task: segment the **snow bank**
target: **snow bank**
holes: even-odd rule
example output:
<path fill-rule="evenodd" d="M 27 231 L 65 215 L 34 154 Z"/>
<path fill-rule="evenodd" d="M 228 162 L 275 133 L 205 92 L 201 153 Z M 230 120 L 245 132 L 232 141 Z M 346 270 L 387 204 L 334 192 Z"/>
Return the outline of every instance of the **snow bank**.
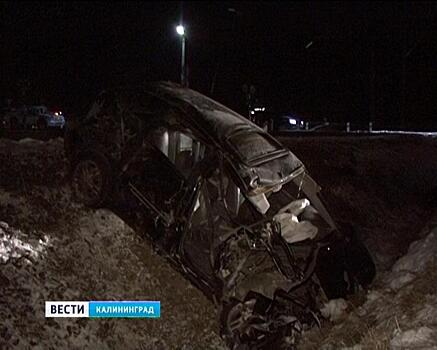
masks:
<path fill-rule="evenodd" d="M 436 230 L 428 234 L 428 236 L 421 240 L 412 243 L 406 255 L 398 260 L 394 265 L 392 269 L 393 274 L 390 277 L 389 285 L 393 289 L 399 289 L 409 282 L 413 281 L 419 272 L 423 272 L 426 268 L 428 263 L 434 259 L 437 255 L 437 230 Z"/>
<path fill-rule="evenodd" d="M 331 300 L 327 303 L 324 306 L 321 310 L 322 315 L 327 319 L 328 319 L 333 322 L 340 320 L 344 316 L 348 306 L 347 302 L 343 299 L 339 298 L 341 299 L 335 299 Z"/>
<path fill-rule="evenodd" d="M 436 331 L 428 327 L 421 327 L 417 329 L 413 329 L 398 333 L 391 341 L 390 344 L 393 349 L 416 348 L 414 349 L 423 348 L 429 349 L 432 348 L 437 349 L 437 346 L 435 342 L 437 333 Z"/>
<path fill-rule="evenodd" d="M 301 349 L 321 348 L 326 349 L 437 349 L 437 260 L 437 226 L 434 226 L 424 238 L 412 243 L 409 248 L 407 253 L 397 261 L 389 272 L 381 273 L 375 287 L 364 295 L 364 302 L 347 315 L 341 313 L 347 306 L 346 302 L 338 301 L 332 301 L 322 310 L 325 317 L 336 323 L 331 325 L 329 331 L 313 330 L 306 335 L 306 342 Z"/>
<path fill-rule="evenodd" d="M 31 262 L 36 260 L 48 244 L 49 239 L 47 235 L 44 235 L 43 239 L 31 239 L 20 231 L 12 229 L 7 223 L 0 221 L 0 262 L 4 264 L 8 262 L 11 259 L 27 258 L 25 259 Z"/>

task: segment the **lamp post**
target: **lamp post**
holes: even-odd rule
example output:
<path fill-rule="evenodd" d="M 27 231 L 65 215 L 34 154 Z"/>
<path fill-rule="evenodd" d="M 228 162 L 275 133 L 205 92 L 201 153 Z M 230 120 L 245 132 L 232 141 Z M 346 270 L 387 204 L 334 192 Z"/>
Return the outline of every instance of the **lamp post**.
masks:
<path fill-rule="evenodd" d="M 179 25 L 175 28 L 177 33 L 181 38 L 181 85 L 185 87 L 186 85 L 187 87 L 186 70 L 186 62 L 185 53 L 186 35 L 185 28 L 183 25 Z"/>

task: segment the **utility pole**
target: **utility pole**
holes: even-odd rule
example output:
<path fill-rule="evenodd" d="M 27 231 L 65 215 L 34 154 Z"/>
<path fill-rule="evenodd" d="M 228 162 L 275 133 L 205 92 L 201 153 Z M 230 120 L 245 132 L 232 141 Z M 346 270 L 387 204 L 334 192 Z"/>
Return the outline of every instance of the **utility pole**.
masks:
<path fill-rule="evenodd" d="M 233 42 L 234 41 L 230 40 L 230 44 L 227 44 L 227 42 L 224 42 L 224 46 L 230 45 L 228 46 L 230 47 L 225 47 L 221 50 L 219 51 L 222 56 L 218 56 L 213 77 L 211 82 L 210 89 L 210 96 L 213 96 L 214 93 L 217 80 L 218 72 L 220 68 L 220 57 L 226 66 L 227 51 L 231 51 L 232 52 L 234 48 L 232 47 L 231 46 Z M 229 13 L 233 16 L 232 21 L 231 31 L 228 36 L 231 40 L 234 34 L 236 23 L 236 17 L 240 15 L 242 13 L 234 8 L 228 8 L 227 11 Z"/>
<path fill-rule="evenodd" d="M 186 53 L 185 55 L 186 47 L 186 38 L 185 33 L 183 36 L 182 34 L 181 45 L 181 85 L 185 87 L 186 85 L 187 87 L 186 70 Z"/>
<path fill-rule="evenodd" d="M 374 42 L 373 40 L 371 45 L 370 70 L 370 118 L 369 122 L 374 122 L 376 118 L 376 85 L 375 81 L 376 79 L 375 58 L 375 53 Z"/>
<path fill-rule="evenodd" d="M 407 76 L 406 72 L 407 60 L 407 32 L 408 28 L 407 23 L 408 25 L 407 16 L 407 1 L 405 0 L 402 3 L 403 7 L 402 24 L 402 50 L 401 73 L 401 80 L 400 103 L 400 118 L 402 127 L 405 127 L 406 119 L 405 121 L 406 113 L 405 109 L 406 105 L 406 82 Z"/>
<path fill-rule="evenodd" d="M 185 27 L 181 24 L 176 27 L 176 31 L 177 33 L 181 38 L 181 85 L 185 87 L 187 86 L 186 71 L 186 52 L 185 54 L 186 48 L 186 36 Z"/>

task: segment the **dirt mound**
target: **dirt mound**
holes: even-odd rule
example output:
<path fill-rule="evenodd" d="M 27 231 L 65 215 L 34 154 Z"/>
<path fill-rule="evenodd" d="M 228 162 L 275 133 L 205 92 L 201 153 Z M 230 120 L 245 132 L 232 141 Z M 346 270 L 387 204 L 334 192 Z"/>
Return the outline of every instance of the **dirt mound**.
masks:
<path fill-rule="evenodd" d="M 380 268 L 387 268 L 399 257 L 406 253 L 410 243 L 418 238 L 422 228 L 429 220 L 436 205 L 437 185 L 437 143 L 436 139 L 417 136 L 386 136 L 384 137 L 332 137 L 314 138 L 310 137 L 282 138 L 281 141 L 293 151 L 305 164 L 314 178 L 323 187 L 323 195 L 335 219 L 351 222 L 374 255 Z"/>
<path fill-rule="evenodd" d="M 437 261 L 435 257 L 437 253 L 437 212 L 431 230 L 425 229 L 423 233 L 425 237 L 412 243 L 409 248 L 407 253 L 394 264 L 391 270 L 382 274 L 379 279 L 377 286 L 366 295 L 361 306 L 356 307 L 350 301 L 347 306 L 349 313 L 343 313 L 342 318 L 326 325 L 321 330 L 313 329 L 306 336 L 306 341 L 302 343 L 302 349 L 418 349 L 437 349 L 437 296 L 435 292 L 435 286 L 437 282 Z"/>

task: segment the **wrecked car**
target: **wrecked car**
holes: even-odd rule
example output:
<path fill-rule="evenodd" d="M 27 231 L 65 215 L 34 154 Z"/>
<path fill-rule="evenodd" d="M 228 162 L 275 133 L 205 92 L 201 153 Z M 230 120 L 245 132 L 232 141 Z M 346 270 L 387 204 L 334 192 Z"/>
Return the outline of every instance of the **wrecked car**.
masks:
<path fill-rule="evenodd" d="M 199 93 L 172 83 L 160 82 L 137 87 L 113 89 L 101 93 L 85 118 L 69 121 L 65 137 L 65 148 L 71 167 L 72 188 L 77 199 L 88 206 L 109 208 L 139 232 L 149 238 L 158 252 L 167 258 L 170 263 L 215 303 L 219 312 L 221 334 L 231 349 L 294 348 L 303 329 L 319 324 L 320 306 L 329 299 L 343 297 L 357 289 L 369 285 L 375 274 L 375 266 L 368 251 L 348 226 L 335 223 L 322 201 L 319 186 L 308 173 L 303 163 L 288 149 L 256 125 L 226 107 Z"/>

